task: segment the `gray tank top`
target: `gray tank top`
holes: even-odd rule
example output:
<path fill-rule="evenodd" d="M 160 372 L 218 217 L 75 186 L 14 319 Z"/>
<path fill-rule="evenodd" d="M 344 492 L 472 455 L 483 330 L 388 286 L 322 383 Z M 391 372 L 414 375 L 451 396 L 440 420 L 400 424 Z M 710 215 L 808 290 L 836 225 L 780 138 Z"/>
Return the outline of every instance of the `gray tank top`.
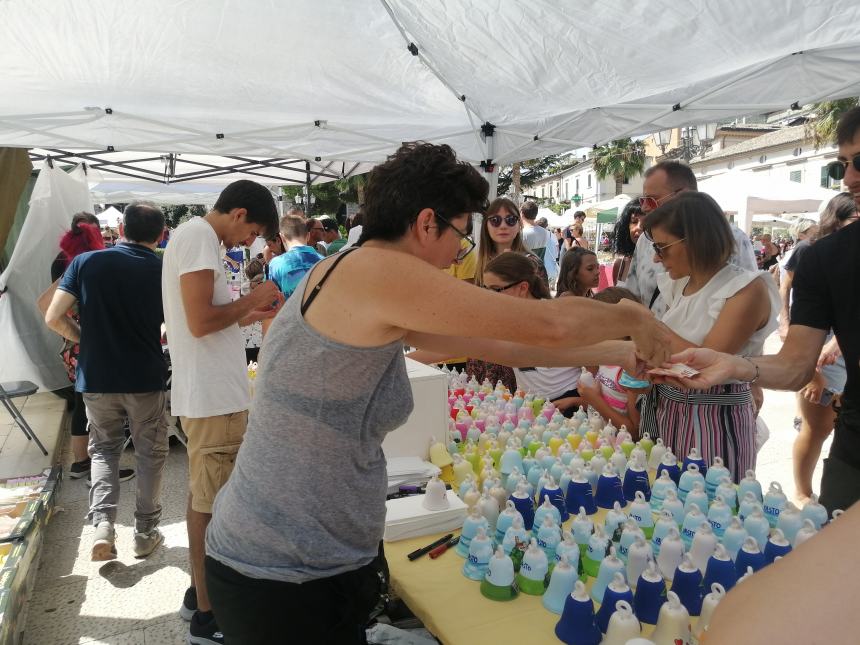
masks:
<path fill-rule="evenodd" d="M 380 445 L 385 435 L 405 422 L 414 405 L 400 341 L 379 347 L 363 348 L 346 345 L 322 336 L 304 321 L 301 304 L 310 271 L 275 319 L 265 339 L 247 431 L 231 477 L 216 498 L 206 540 L 207 554 L 248 577 L 300 583 L 346 572 L 364 566 L 376 556 L 384 528 L 387 483 L 386 462 Z"/>

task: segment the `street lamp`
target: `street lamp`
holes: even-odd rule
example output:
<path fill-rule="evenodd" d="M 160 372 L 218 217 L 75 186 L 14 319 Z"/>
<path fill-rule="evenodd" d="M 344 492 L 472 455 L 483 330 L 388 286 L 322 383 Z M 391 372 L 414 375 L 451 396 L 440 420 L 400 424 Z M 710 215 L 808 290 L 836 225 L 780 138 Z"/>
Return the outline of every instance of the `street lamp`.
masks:
<path fill-rule="evenodd" d="M 663 130 L 656 133 L 657 143 L 661 150 L 661 154 L 665 154 L 666 147 L 670 144 L 671 140 L 672 130 Z"/>
<path fill-rule="evenodd" d="M 571 200 L 577 207 L 581 204 L 583 200 L 582 196 L 578 194 L 574 194 L 571 198 Z"/>
<path fill-rule="evenodd" d="M 317 198 L 309 191 L 307 186 L 303 186 L 302 193 L 297 194 L 294 199 L 294 203 L 302 205 L 304 211 L 306 216 L 309 216 Z"/>
<path fill-rule="evenodd" d="M 713 123 L 684 127 L 681 131 L 680 146 L 682 153 L 682 158 L 688 162 L 694 157 L 705 152 L 710 148 L 716 133 L 717 126 Z"/>

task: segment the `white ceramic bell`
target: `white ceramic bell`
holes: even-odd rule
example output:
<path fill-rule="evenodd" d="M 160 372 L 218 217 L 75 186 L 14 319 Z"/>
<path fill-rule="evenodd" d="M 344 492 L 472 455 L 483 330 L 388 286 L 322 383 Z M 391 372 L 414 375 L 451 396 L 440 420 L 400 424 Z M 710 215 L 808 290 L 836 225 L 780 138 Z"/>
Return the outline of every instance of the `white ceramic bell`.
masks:
<path fill-rule="evenodd" d="M 667 594 L 667 599 L 660 610 L 657 624 L 651 638 L 656 645 L 674 645 L 690 643 L 692 637 L 689 612 L 681 603 L 679 597 L 670 590 Z"/>
<path fill-rule="evenodd" d="M 711 592 L 706 595 L 703 599 L 701 613 L 696 624 L 693 634 L 697 641 L 701 640 L 704 636 L 709 626 L 711 618 L 715 609 L 726 593 L 725 589 L 717 582 L 711 584 Z"/>
<path fill-rule="evenodd" d="M 639 577 L 646 568 L 653 557 L 653 552 L 649 543 L 641 536 L 637 536 L 635 541 L 628 550 L 626 570 L 628 583 L 635 590 Z"/>
<path fill-rule="evenodd" d="M 616 602 L 616 609 L 610 618 L 606 634 L 600 645 L 626 645 L 632 639 L 641 636 L 641 626 L 638 619 L 634 615 L 632 608 L 628 602 L 624 600 L 620 600 Z"/>
<path fill-rule="evenodd" d="M 683 559 L 684 551 L 684 544 L 678 531 L 672 528 L 663 539 L 661 545 L 660 552 L 657 558 L 657 563 L 664 578 L 670 581 L 674 578 L 675 571 Z"/>
<path fill-rule="evenodd" d="M 445 510 L 450 507 L 450 503 L 447 497 L 446 484 L 439 479 L 436 474 L 427 482 L 424 498 L 422 505 L 426 510 L 435 511 Z"/>
<path fill-rule="evenodd" d="M 710 524 L 701 524 L 693 538 L 689 553 L 691 559 L 694 565 L 704 574 L 706 570 L 708 561 L 713 554 L 719 541 Z"/>

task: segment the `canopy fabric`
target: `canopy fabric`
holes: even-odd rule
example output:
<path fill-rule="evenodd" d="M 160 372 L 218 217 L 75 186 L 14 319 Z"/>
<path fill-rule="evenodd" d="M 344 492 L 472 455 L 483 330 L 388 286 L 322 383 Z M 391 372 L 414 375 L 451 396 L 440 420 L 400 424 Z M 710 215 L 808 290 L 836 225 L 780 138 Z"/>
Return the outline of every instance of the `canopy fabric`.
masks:
<path fill-rule="evenodd" d="M 485 2 L 481 0 L 354 0 L 349 2 L 230 0 L 110 0 L 35 2 L 29 0 L 0 2 L 0 145 L 86 151 L 141 151 L 308 160 L 319 164 L 381 161 L 404 141 L 423 140 L 452 145 L 463 160 L 503 164 L 677 126 L 787 108 L 791 105 L 860 94 L 860 4 L 823 1 L 765 3 L 754 0 L 653 0 L 635 3 L 624 0 Z M 649 42 L 660 45 L 643 50 L 640 40 L 618 37 L 639 30 L 647 23 Z"/>
<path fill-rule="evenodd" d="M 618 211 L 617 207 L 611 209 L 598 212 L 596 216 L 596 221 L 598 224 L 607 223 L 611 223 L 615 222 L 618 216 Z"/>
<path fill-rule="evenodd" d="M 600 212 L 616 209 L 616 213 L 620 213 L 627 204 L 631 201 L 632 197 L 622 193 L 612 198 L 590 205 L 585 211 L 587 218 L 596 218 Z"/>
<path fill-rule="evenodd" d="M 116 227 L 122 222 L 123 214 L 120 210 L 112 206 L 97 214 L 97 216 L 102 226 Z"/>
<path fill-rule="evenodd" d="M 542 207 L 539 209 L 537 218 L 543 217 L 547 219 L 549 229 L 558 228 L 564 228 L 574 223 L 574 220 L 572 210 L 562 214 L 557 214 L 548 208 Z"/>

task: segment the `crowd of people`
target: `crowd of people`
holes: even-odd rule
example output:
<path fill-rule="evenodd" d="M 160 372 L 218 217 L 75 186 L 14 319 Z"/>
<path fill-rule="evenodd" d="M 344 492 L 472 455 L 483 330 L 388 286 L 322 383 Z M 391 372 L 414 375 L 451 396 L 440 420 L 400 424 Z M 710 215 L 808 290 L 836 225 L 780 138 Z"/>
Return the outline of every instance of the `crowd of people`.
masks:
<path fill-rule="evenodd" d="M 172 231 L 161 260 L 154 251 L 164 239 L 164 215 L 153 204 L 133 203 L 125 209 L 118 243 L 107 249 L 93 216 L 76 216 L 52 270 L 57 280 L 41 300 L 47 324 L 78 348 L 68 364 L 76 388 L 72 475 L 91 471 L 90 519 L 94 526 L 93 560 L 116 558 L 115 528 L 126 424 L 134 444 L 138 480 L 133 553 L 144 558 L 160 546 L 160 482 L 166 455 L 167 366 L 161 342 L 166 339 L 171 363 L 170 413 L 178 417 L 189 441 L 188 526 L 191 583 L 180 604 L 192 644 L 279 642 L 285 630 L 302 642 L 363 642 L 363 627 L 380 598 L 386 574 L 383 548 L 386 478 L 382 438 L 406 419 L 413 406 L 403 353 L 425 362 L 456 362 L 479 378 L 545 394 L 567 416 L 586 404 L 636 436 L 647 430 L 683 457 L 695 446 L 708 462 L 720 455 L 736 481 L 756 462 L 756 423 L 762 387 L 801 390 L 801 476 L 810 475 L 824 436 L 837 427 L 822 483 L 822 503 L 845 509 L 860 497 L 860 413 L 855 403 L 860 370 L 852 260 L 860 249 L 860 228 L 853 227 L 860 196 L 860 108 L 844 114 L 838 129 L 839 160 L 830 170 L 849 189 L 823 214 L 819 232 L 801 222 L 789 257 L 770 240 L 760 240 L 771 271 L 761 269 L 749 237 L 729 223 L 718 203 L 698 189 L 690 167 L 676 162 L 662 162 L 646 170 L 642 196 L 624 208 L 613 237 L 619 286 L 598 291 L 600 265 L 576 224 L 560 239 L 536 223 L 537 205 L 500 198 L 488 203 L 488 183 L 446 145 L 407 143 L 371 172 L 360 220 L 344 241 L 333 220 L 306 219 L 294 211 L 279 218 L 270 191 L 250 180 L 230 183 L 206 216 L 193 218 Z M 240 245 L 252 250 L 246 268 L 253 287 L 236 300 L 229 291 L 224 264 L 225 250 Z M 240 327 L 260 322 L 266 326 L 252 406 Z M 689 364 L 701 372 L 692 378 L 648 376 L 647 369 L 670 361 Z M 785 341 L 778 356 L 762 356 L 764 339 L 782 323 Z M 481 213 L 477 250 L 472 229 L 473 213 Z M 816 366 L 840 365 L 842 381 Z"/>

